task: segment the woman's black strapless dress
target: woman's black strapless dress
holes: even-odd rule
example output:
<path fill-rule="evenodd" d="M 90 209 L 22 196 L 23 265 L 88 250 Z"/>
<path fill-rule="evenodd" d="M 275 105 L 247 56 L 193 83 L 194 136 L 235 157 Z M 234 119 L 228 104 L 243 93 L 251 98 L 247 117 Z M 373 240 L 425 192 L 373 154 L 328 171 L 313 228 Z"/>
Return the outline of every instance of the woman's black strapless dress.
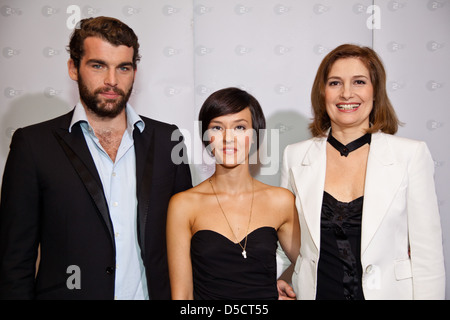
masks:
<path fill-rule="evenodd" d="M 276 280 L 276 252 L 278 239 L 276 230 L 271 227 L 261 227 L 248 234 L 246 251 L 247 255 L 246 260 L 242 255 L 242 247 L 217 232 L 209 230 L 201 230 L 196 232 L 191 239 L 191 256 L 193 272 L 194 300 L 253 300 L 278 299 Z M 240 242 L 244 246 L 245 238 Z"/>

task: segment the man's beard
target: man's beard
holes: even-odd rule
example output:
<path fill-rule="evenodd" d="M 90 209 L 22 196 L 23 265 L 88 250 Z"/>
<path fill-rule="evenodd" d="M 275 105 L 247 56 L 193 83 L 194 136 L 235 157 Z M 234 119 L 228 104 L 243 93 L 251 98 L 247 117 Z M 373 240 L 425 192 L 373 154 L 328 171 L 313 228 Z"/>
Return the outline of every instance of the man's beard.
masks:
<path fill-rule="evenodd" d="M 81 75 L 78 78 L 78 83 L 80 98 L 84 103 L 88 109 L 98 116 L 104 118 L 114 118 L 122 112 L 126 106 L 132 91 L 133 85 L 127 93 L 120 89 L 113 87 L 107 87 L 96 89 L 92 94 L 82 80 Z M 112 91 L 122 96 L 118 100 L 114 99 L 107 99 L 102 102 L 98 96 L 100 93 Z M 111 105 L 111 107 L 107 107 L 107 105 Z"/>

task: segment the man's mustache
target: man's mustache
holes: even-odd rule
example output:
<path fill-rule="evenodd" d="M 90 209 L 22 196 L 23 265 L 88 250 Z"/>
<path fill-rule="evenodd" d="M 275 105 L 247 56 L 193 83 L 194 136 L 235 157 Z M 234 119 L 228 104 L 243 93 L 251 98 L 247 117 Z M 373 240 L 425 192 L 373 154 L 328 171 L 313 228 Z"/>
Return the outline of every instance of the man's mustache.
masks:
<path fill-rule="evenodd" d="M 125 96 L 125 92 L 122 90 L 118 88 L 101 88 L 96 90 L 95 90 L 94 94 L 106 93 L 109 92 L 113 91 L 113 92 L 118 94 L 122 96 Z"/>

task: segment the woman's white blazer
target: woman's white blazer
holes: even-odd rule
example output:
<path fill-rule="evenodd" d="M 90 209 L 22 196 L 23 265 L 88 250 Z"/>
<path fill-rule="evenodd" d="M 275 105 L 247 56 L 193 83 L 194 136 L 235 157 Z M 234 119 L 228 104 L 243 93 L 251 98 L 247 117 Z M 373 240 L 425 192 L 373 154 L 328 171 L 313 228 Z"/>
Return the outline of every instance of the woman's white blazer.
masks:
<path fill-rule="evenodd" d="M 425 143 L 376 132 L 372 137 L 367 165 L 362 218 L 361 259 L 363 273 L 362 283 L 365 299 L 445 299 L 445 274 L 440 220 L 434 182 L 434 163 Z M 295 195 L 301 230 L 301 247 L 299 256 L 295 266 L 292 281 L 298 299 L 315 299 L 320 243 L 321 210 L 325 179 L 326 165 L 326 137 L 311 139 L 287 146 L 284 152 L 281 180 L 281 186 L 290 189 Z"/>

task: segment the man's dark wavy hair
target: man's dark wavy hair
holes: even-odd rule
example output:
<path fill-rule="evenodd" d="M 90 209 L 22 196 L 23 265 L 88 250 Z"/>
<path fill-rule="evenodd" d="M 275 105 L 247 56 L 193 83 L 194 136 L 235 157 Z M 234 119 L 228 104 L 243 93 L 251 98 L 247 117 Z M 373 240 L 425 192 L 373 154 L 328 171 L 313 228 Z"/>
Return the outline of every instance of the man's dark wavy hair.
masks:
<path fill-rule="evenodd" d="M 134 48 L 133 63 L 134 70 L 136 69 L 138 61 L 140 60 L 138 39 L 133 30 L 124 23 L 117 19 L 109 17 L 99 16 L 101 17 L 83 19 L 78 23 L 71 36 L 67 50 L 77 69 L 79 68 L 81 60 L 84 54 L 84 40 L 89 37 L 97 37 L 106 41 L 115 46 L 123 45 Z"/>

